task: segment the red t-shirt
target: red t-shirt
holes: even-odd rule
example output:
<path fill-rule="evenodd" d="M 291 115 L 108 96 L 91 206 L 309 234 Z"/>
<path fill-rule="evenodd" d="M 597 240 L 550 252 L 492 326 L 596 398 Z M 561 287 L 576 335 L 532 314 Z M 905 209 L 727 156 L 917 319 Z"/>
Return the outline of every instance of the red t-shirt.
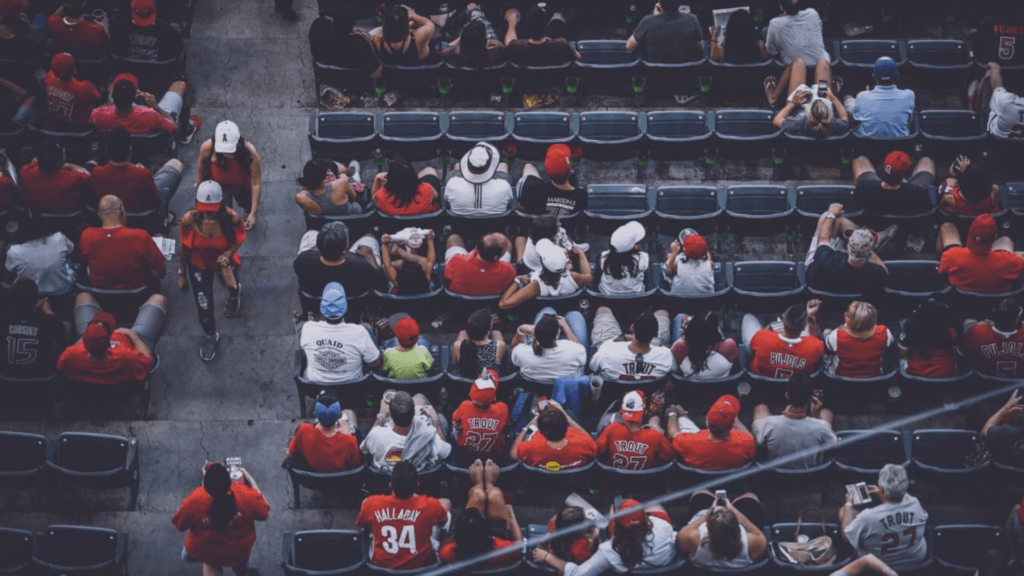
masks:
<path fill-rule="evenodd" d="M 289 445 L 288 452 L 301 454 L 309 464 L 312 471 L 319 473 L 339 472 L 355 468 L 362 463 L 362 455 L 354 435 L 338 432 L 329 437 L 317 429 L 314 424 L 307 422 L 299 426 Z"/>
<path fill-rule="evenodd" d="M 970 359 L 973 367 L 988 375 L 1010 378 L 1017 378 L 1024 377 L 1024 332 L 1018 330 L 1008 334 L 1002 334 L 996 331 L 991 321 L 982 321 L 969 329 L 965 334 L 961 344 L 962 350 Z"/>
<path fill-rule="evenodd" d="M 903 345 L 903 334 L 899 343 L 900 349 L 911 352 L 906 356 L 907 364 L 906 369 L 908 374 L 921 377 L 932 378 L 943 378 L 952 377 L 956 372 L 956 362 L 951 349 L 933 349 L 929 351 L 929 357 L 926 358 L 907 347 Z M 952 343 L 958 337 L 955 329 L 949 328 L 949 338 Z"/>
<path fill-rule="evenodd" d="M 982 255 L 974 254 L 964 247 L 954 246 L 942 252 L 938 274 L 948 274 L 950 284 L 955 287 L 967 291 L 987 293 L 1000 293 L 1012 290 L 1024 267 L 1024 259 L 1012 252 L 1004 251 L 991 251 Z"/>
<path fill-rule="evenodd" d="M 694 468 L 706 470 L 727 470 L 741 467 L 753 459 L 756 451 L 756 443 L 750 434 L 737 430 L 731 430 L 729 439 L 725 442 L 718 442 L 710 439 L 710 431 L 705 429 L 695 433 L 678 433 L 673 440 L 673 446 L 686 465 Z"/>
<path fill-rule="evenodd" d="M 76 125 L 84 125 L 88 124 L 91 111 L 101 98 L 98 90 L 91 82 L 80 80 L 74 78 L 64 81 L 56 77 L 57 76 L 51 71 L 46 74 L 45 85 L 49 118 L 53 120 Z"/>
<path fill-rule="evenodd" d="M 55 41 L 55 52 L 70 52 L 78 58 L 93 59 L 102 57 L 108 54 L 110 41 L 104 29 L 100 24 L 83 19 L 73 24 L 66 23 L 63 16 L 59 14 L 52 14 L 47 21 L 47 30 L 50 37 Z"/>
<path fill-rule="evenodd" d="M 963 215 L 972 215 L 989 214 L 997 212 L 999 208 L 992 200 L 991 194 L 986 195 L 984 199 L 978 202 L 972 202 L 964 198 L 959 187 L 955 187 L 948 190 L 954 200 L 956 214 Z"/>
<path fill-rule="evenodd" d="M 597 446 L 589 435 L 571 427 L 567 431 L 566 436 L 567 444 L 560 449 L 551 448 L 542 434 L 537 432 L 528 440 L 520 443 L 517 448 L 517 454 L 519 461 L 526 465 L 543 468 L 554 471 L 580 467 L 592 461 L 597 456 Z"/>
<path fill-rule="evenodd" d="M 843 328 L 839 328 L 830 333 L 826 339 L 826 347 L 835 354 L 836 364 L 834 368 L 836 375 L 853 378 L 868 378 L 878 376 L 882 373 L 882 366 L 885 353 L 893 341 L 893 337 L 885 326 L 876 325 L 874 332 L 871 336 L 865 339 L 857 338 L 851 335 Z"/>
<path fill-rule="evenodd" d="M 769 327 L 756 332 L 749 345 L 754 355 L 749 368 L 752 373 L 766 377 L 787 379 L 797 373 L 811 373 L 824 354 L 824 345 L 820 339 L 812 336 L 804 336 L 791 341 Z"/>
<path fill-rule="evenodd" d="M 237 156 L 231 155 L 217 155 L 217 161 L 210 161 L 210 179 L 220 184 L 224 193 L 236 198 L 250 198 L 252 193 L 252 178 L 250 173 L 243 169 L 238 160 Z"/>
<path fill-rule="evenodd" d="M 80 210 L 85 206 L 90 186 L 90 174 L 66 167 L 62 167 L 53 173 L 46 174 L 41 171 L 35 159 L 21 167 L 19 174 L 25 206 L 46 213 L 68 213 Z"/>
<path fill-rule="evenodd" d="M 515 268 L 510 264 L 500 260 L 493 262 L 486 262 L 477 258 L 478 251 L 474 250 L 466 255 L 456 255 L 447 261 L 445 268 L 445 277 L 449 282 L 449 289 L 454 293 L 472 296 L 482 296 L 501 295 L 515 279 Z"/>
<path fill-rule="evenodd" d="M 196 488 L 183 502 L 181 507 L 170 522 L 180 531 L 189 530 L 185 543 L 185 549 L 189 556 L 197 561 L 225 567 L 241 566 L 247 562 L 256 539 L 255 521 L 266 521 L 269 516 L 270 507 L 263 495 L 254 489 L 242 483 L 233 483 L 231 489 L 235 497 L 237 513 L 224 531 L 215 529 L 211 524 L 209 513 L 213 500 L 203 487 Z"/>
<path fill-rule="evenodd" d="M 413 200 L 409 205 L 399 208 L 393 204 L 386 193 L 386 189 L 382 188 L 377 191 L 374 196 L 374 200 L 380 212 L 387 215 L 415 215 L 428 214 L 436 211 L 437 209 L 433 202 L 433 194 L 436 192 L 431 184 L 424 182 L 420 182 Z"/>
<path fill-rule="evenodd" d="M 471 401 L 467 400 L 462 402 L 452 416 L 452 422 L 460 429 L 456 444 L 464 454 L 472 458 L 493 458 L 505 453 L 505 443 L 504 432 L 509 420 L 509 413 L 507 405 L 502 402 L 496 402 L 485 409 L 477 406 Z"/>
<path fill-rule="evenodd" d="M 175 122 L 148 106 L 134 105 L 131 112 L 123 115 L 118 113 L 114 104 L 108 104 L 95 108 L 91 113 L 90 122 L 103 131 L 110 131 L 123 128 L 132 134 L 148 134 L 160 131 L 172 133 L 176 130 Z"/>
<path fill-rule="evenodd" d="M 594 551 L 591 541 L 585 534 L 578 534 L 568 547 L 566 561 L 581 565 L 588 560 L 593 555 Z M 549 523 L 548 528 L 549 533 L 556 531 L 555 522 L 553 518 Z M 546 550 L 553 551 L 550 541 L 546 546 Z"/>
<path fill-rule="evenodd" d="M 6 210 L 14 206 L 17 199 L 17 194 L 18 188 L 9 174 L 3 173 L 5 174 L 0 175 L 0 210 Z"/>
<path fill-rule="evenodd" d="M 144 212 L 160 206 L 161 200 L 152 174 L 145 167 L 135 164 L 116 165 L 111 162 L 101 166 L 96 166 L 92 171 L 92 188 L 97 200 L 108 194 L 118 197 L 124 203 L 126 212 L 131 213 Z"/>
<path fill-rule="evenodd" d="M 214 237 L 208 237 L 199 233 L 191 226 L 187 226 L 184 220 L 179 224 L 179 239 L 182 246 L 189 250 L 189 264 L 201 270 L 215 270 L 219 268 L 217 258 L 231 247 L 228 238 L 222 234 Z M 235 242 L 240 245 L 245 241 L 247 234 L 243 221 L 240 219 L 232 225 Z M 232 256 L 232 264 L 237 267 L 242 265 L 237 250 Z"/>
<path fill-rule="evenodd" d="M 390 494 L 368 496 L 363 502 L 354 526 L 372 533 L 373 549 L 370 561 L 374 566 L 395 570 L 408 570 L 436 564 L 437 558 L 431 543 L 432 528 L 448 523 L 448 511 L 432 496 L 416 495 L 404 500 Z"/>
<path fill-rule="evenodd" d="M 122 227 L 108 229 L 99 227 L 86 229 L 82 233 L 79 247 L 81 259 L 89 268 L 89 283 L 92 287 L 104 289 L 129 289 L 147 285 L 152 276 L 150 271 L 158 268 L 164 265 L 164 257 L 149 234 L 144 230 Z"/>
<path fill-rule="evenodd" d="M 100 361 L 94 361 L 88 354 L 83 343 L 80 341 L 68 347 L 60 356 L 57 363 L 57 370 L 70 380 L 101 385 L 116 385 L 134 381 L 140 382 L 146 378 L 154 360 L 135 348 L 128 337 L 115 331 L 110 337 L 110 348 L 106 357 Z"/>
<path fill-rule="evenodd" d="M 510 565 L 520 558 L 520 554 L 515 553 L 517 550 L 510 550 L 507 554 L 490 560 L 481 565 L 476 566 L 474 570 L 490 570 L 502 568 Z M 439 552 L 439 556 L 442 563 L 449 564 L 457 562 L 459 558 L 454 538 L 450 538 L 441 545 Z M 497 538 L 493 538 L 492 550 L 497 550 L 513 546 L 521 543 Z"/>
<path fill-rule="evenodd" d="M 645 427 L 633 433 L 624 423 L 614 422 L 604 429 L 596 442 L 599 456 L 603 462 L 617 468 L 633 470 L 642 470 L 659 466 L 675 458 L 675 453 L 666 436 L 656 429 Z"/>

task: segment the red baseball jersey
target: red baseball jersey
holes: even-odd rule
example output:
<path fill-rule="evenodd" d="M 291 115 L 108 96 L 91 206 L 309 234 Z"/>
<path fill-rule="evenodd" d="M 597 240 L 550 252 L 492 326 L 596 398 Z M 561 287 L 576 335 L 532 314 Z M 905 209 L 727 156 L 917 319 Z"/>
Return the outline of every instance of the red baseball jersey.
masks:
<path fill-rule="evenodd" d="M 486 408 L 480 408 L 471 401 L 466 400 L 462 403 L 452 416 L 453 422 L 459 429 L 457 444 L 461 451 L 468 456 L 483 458 L 497 456 L 505 453 L 505 440 L 503 432 L 509 422 L 509 413 L 507 405 L 499 401 Z"/>
<path fill-rule="evenodd" d="M 448 512 L 437 499 L 429 496 L 417 495 L 404 500 L 390 494 L 371 496 L 365 499 L 355 522 L 356 527 L 372 533 L 373 548 L 370 561 L 373 565 L 384 568 L 405 570 L 419 568 L 436 563 L 437 559 L 431 540 L 434 527 L 446 525 L 448 518 Z"/>
<path fill-rule="evenodd" d="M 883 359 L 886 352 L 893 342 L 893 337 L 885 326 L 877 325 L 872 335 L 864 339 L 858 338 L 853 336 L 843 328 L 839 328 L 829 333 L 825 342 L 828 349 L 835 354 L 832 368 L 837 375 L 853 378 L 868 378 L 881 375 L 883 367 Z"/>
<path fill-rule="evenodd" d="M 653 428 L 643 428 L 633 432 L 624 423 L 614 422 L 603 430 L 597 441 L 598 455 L 601 461 L 616 468 L 635 470 L 649 469 L 663 464 L 675 458 L 675 453 L 665 434 Z"/>
<path fill-rule="evenodd" d="M 962 352 L 970 358 L 973 367 L 988 375 L 1010 378 L 1018 378 L 1024 376 L 1024 332 L 1018 330 L 1011 333 L 1004 333 L 998 332 L 990 321 L 982 321 L 972 327 L 965 333 L 961 346 Z"/>
<path fill-rule="evenodd" d="M 824 354 L 824 345 L 820 339 L 812 336 L 805 336 L 795 339 L 789 339 L 768 327 L 755 333 L 749 345 L 754 355 L 749 368 L 754 374 L 767 377 L 788 379 L 795 374 L 812 372 Z"/>
<path fill-rule="evenodd" d="M 567 444 L 560 449 L 551 448 L 542 434 L 537 432 L 528 440 L 521 442 L 517 447 L 517 454 L 519 461 L 529 466 L 540 467 L 555 471 L 563 469 L 577 468 L 588 463 L 596 457 L 597 450 L 594 441 L 589 435 L 570 427 L 567 431 L 566 436 Z"/>

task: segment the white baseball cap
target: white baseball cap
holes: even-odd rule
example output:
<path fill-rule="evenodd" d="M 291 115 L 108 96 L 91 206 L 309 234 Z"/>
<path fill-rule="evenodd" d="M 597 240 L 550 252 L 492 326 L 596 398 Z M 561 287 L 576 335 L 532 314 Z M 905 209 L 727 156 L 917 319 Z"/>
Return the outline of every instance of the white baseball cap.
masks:
<path fill-rule="evenodd" d="M 219 211 L 223 200 L 223 193 L 220 184 L 215 181 L 208 180 L 199 184 L 196 195 L 197 210 L 214 212 Z"/>
<path fill-rule="evenodd" d="M 647 234 L 643 225 L 636 221 L 631 221 L 615 230 L 611 236 L 610 241 L 611 246 L 618 252 L 621 253 L 632 251 L 635 245 L 641 241 Z"/>
<path fill-rule="evenodd" d="M 223 153 L 230 154 L 236 152 L 238 143 L 240 139 L 240 134 L 238 126 L 232 121 L 226 120 L 221 122 L 217 125 L 215 130 L 214 149 L 216 153 Z"/>
<path fill-rule="evenodd" d="M 567 257 L 564 249 L 545 238 L 540 240 L 536 244 L 536 249 L 541 259 L 543 267 L 549 271 L 554 272 L 563 272 L 567 266 Z"/>

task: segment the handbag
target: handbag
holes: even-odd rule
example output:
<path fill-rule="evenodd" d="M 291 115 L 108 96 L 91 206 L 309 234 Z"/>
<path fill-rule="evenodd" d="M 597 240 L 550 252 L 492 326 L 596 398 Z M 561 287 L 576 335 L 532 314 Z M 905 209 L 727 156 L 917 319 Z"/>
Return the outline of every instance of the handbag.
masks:
<path fill-rule="evenodd" d="M 801 532 L 802 519 L 805 512 L 812 511 L 817 512 L 821 520 L 822 536 L 803 542 L 798 541 L 792 542 L 773 541 L 772 545 L 776 556 L 781 561 L 802 566 L 829 566 L 835 563 L 837 555 L 836 545 L 827 533 L 824 516 L 818 508 L 805 508 L 798 516 L 795 537 L 799 537 Z"/>

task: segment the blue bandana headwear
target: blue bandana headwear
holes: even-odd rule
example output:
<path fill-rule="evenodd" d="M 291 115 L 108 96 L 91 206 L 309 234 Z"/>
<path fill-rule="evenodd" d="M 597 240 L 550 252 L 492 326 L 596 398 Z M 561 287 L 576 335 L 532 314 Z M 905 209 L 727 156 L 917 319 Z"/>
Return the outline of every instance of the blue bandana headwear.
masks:
<path fill-rule="evenodd" d="M 341 417 L 341 407 L 340 402 L 336 401 L 329 405 L 325 405 L 317 401 L 315 408 L 315 416 L 318 422 L 325 428 L 333 427 Z"/>

